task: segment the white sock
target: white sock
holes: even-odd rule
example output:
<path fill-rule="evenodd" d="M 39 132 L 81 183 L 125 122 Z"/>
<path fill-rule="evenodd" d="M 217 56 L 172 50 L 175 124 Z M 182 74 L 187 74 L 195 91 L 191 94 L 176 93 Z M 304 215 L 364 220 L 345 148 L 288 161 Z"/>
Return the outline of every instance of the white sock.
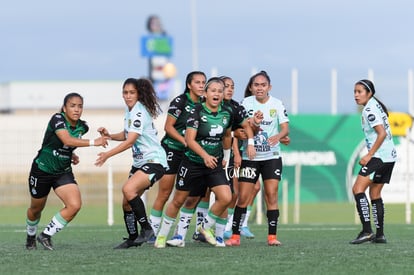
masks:
<path fill-rule="evenodd" d="M 209 212 L 206 217 L 203 226 L 204 229 L 211 229 L 214 225 L 216 222 L 216 218 Z"/>
<path fill-rule="evenodd" d="M 39 219 L 35 220 L 36 221 L 31 221 L 27 219 L 26 220 L 26 227 L 27 235 L 31 236 L 35 236 L 36 235 L 39 221 Z"/>
<path fill-rule="evenodd" d="M 204 220 L 208 214 L 209 202 L 200 201 L 195 211 L 197 216 L 196 219 L 196 226 L 195 233 L 199 233 L 198 231 L 198 227 L 204 223 Z"/>
<path fill-rule="evenodd" d="M 153 230 L 155 235 L 157 235 L 159 230 L 162 219 L 162 212 L 160 211 L 152 211 L 151 209 L 151 213 L 149 217 L 149 222 Z"/>
<path fill-rule="evenodd" d="M 244 218 L 242 223 L 242 227 L 248 227 L 248 223 L 249 217 L 251 213 L 251 209 L 247 209 L 246 214 Z"/>
<path fill-rule="evenodd" d="M 52 236 L 57 233 L 65 227 L 68 223 L 66 220 L 64 220 L 60 213 L 57 213 L 52 219 L 46 228 L 44 229 L 43 233 L 47 235 Z"/>
<path fill-rule="evenodd" d="M 164 215 L 163 219 L 162 220 L 160 228 L 158 234 L 158 236 L 163 236 L 167 237 L 168 236 L 172 226 L 174 224 L 175 220 L 174 218 L 171 218 Z"/>
<path fill-rule="evenodd" d="M 220 238 L 224 239 L 224 232 L 227 220 L 227 219 L 222 218 L 218 218 L 216 222 L 215 231 L 215 236 L 218 237 L 222 237 Z"/>
<path fill-rule="evenodd" d="M 233 212 L 235 211 L 232 211 L 231 215 L 229 210 L 229 212 L 227 218 L 227 222 L 225 227 L 225 231 L 230 231 L 232 230 L 233 216 Z"/>
<path fill-rule="evenodd" d="M 183 237 L 183 239 L 185 239 L 188 229 L 191 223 L 192 217 L 194 213 L 194 209 L 188 209 L 183 207 L 180 211 L 180 215 L 179 220 L 176 227 L 175 234 L 173 235 L 179 235 Z"/>

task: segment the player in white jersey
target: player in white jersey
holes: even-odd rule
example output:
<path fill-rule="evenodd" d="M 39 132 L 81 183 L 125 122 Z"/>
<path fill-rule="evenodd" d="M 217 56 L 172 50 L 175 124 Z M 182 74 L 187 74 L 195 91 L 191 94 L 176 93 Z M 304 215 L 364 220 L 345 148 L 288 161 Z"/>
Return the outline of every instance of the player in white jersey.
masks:
<path fill-rule="evenodd" d="M 356 238 L 349 243 L 354 244 L 358 244 L 370 241 L 377 243 L 386 243 L 386 239 L 384 233 L 384 207 L 381 192 L 385 183 L 389 184 L 396 159 L 396 150 L 394 145 L 389 122 L 387 109 L 385 105 L 374 96 L 375 92 L 374 84 L 369 80 L 360 80 L 355 84 L 354 93 L 354 97 L 357 104 L 363 106 L 361 123 L 365 138 L 368 153 L 358 162 L 362 166 L 352 189 L 356 202 L 356 206 L 362 225 L 362 230 Z M 370 205 L 364 192 L 369 188 L 369 194 L 372 206 L 372 215 L 374 223 L 376 227 L 376 234 L 373 233 L 371 226 Z"/>
<path fill-rule="evenodd" d="M 240 221 L 242 220 L 254 189 L 255 184 L 261 174 L 264 184 L 265 198 L 267 211 L 268 225 L 268 245 L 275 246 L 282 244 L 277 240 L 277 223 L 279 215 L 278 198 L 278 185 L 281 178 L 282 170 L 282 161 L 280 149 L 280 140 L 287 136 L 289 132 L 289 121 L 285 107 L 281 101 L 269 95 L 271 88 L 270 79 L 265 71 L 261 71 L 250 78 L 248 86 L 252 91 L 253 96 L 245 98 L 242 103 L 248 113 L 252 127 L 255 127 L 255 133 L 254 140 L 250 140 L 244 141 L 244 147 L 250 144 L 254 144 L 256 151 L 256 157 L 252 160 L 249 159 L 243 149 L 242 162 L 239 177 L 239 195 L 237 204 L 233 216 L 232 237 L 226 241 L 226 246 L 240 246 Z"/>
<path fill-rule="evenodd" d="M 107 159 L 132 147 L 133 163 L 128 180 L 122 187 L 124 220 L 129 236 L 126 240 L 115 248 L 118 249 L 124 249 L 133 246 L 138 246 L 154 237 L 154 233 L 148 221 L 144 204 L 140 196 L 164 175 L 167 167 L 167 163 L 165 151 L 161 146 L 158 140 L 156 128 L 154 127 L 153 120 L 159 114 L 160 109 L 153 86 L 149 80 L 143 78 L 139 79 L 129 78 L 124 82 L 123 89 L 123 98 L 126 105 L 124 123 L 124 130 L 115 134 L 109 134 L 108 130 L 104 128 L 98 129 L 103 136 L 108 136 L 113 140 L 122 141 L 117 146 L 106 152 L 99 153 L 95 165 L 102 166 Z M 137 220 L 141 227 L 141 232 L 138 236 Z"/>

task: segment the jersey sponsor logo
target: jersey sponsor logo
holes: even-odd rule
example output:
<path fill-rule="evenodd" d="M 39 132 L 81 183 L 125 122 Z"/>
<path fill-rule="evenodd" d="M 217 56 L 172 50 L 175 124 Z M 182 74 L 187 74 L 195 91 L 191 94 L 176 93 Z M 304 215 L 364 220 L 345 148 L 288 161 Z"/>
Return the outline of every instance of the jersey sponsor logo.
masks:
<path fill-rule="evenodd" d="M 242 177 L 250 179 L 255 179 L 256 177 L 256 168 L 249 167 L 245 167 L 240 170 L 240 177 Z"/>
<path fill-rule="evenodd" d="M 137 119 L 137 121 L 136 119 L 133 123 L 134 127 L 135 127 L 139 128 L 141 125 L 141 121 Z"/>
<path fill-rule="evenodd" d="M 190 106 L 187 105 L 185 108 L 186 112 L 188 112 L 193 113 L 192 109 L 193 110 Z"/>
<path fill-rule="evenodd" d="M 141 112 L 137 112 L 136 115 L 137 117 L 141 117 L 142 115 L 142 113 Z"/>
<path fill-rule="evenodd" d="M 211 130 L 210 128 L 209 135 L 212 137 L 216 137 L 214 136 L 221 135 L 223 132 L 223 127 L 220 125 L 211 125 Z"/>
<path fill-rule="evenodd" d="M 368 120 L 371 122 L 375 121 L 376 118 L 374 114 L 369 114 L 368 116 Z"/>
<path fill-rule="evenodd" d="M 175 100 L 175 102 L 179 103 L 181 100 L 180 96 L 179 98 L 178 96 Z"/>

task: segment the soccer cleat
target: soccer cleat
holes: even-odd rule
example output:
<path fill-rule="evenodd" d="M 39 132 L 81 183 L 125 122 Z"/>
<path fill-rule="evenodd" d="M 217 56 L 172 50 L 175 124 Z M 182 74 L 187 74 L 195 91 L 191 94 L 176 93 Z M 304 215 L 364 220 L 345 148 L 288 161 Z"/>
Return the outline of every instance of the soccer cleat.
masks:
<path fill-rule="evenodd" d="M 37 248 L 36 241 L 36 236 L 31 236 L 27 235 L 26 244 L 26 249 L 29 250 L 35 250 Z"/>
<path fill-rule="evenodd" d="M 268 235 L 268 241 L 267 241 L 269 246 L 280 246 L 281 244 L 281 242 L 277 240 L 277 236 L 275 235 Z"/>
<path fill-rule="evenodd" d="M 196 232 L 195 231 L 192 237 L 193 240 L 197 242 L 206 242 L 206 241 L 205 237 L 201 234 Z"/>
<path fill-rule="evenodd" d="M 230 239 L 232 235 L 232 231 L 230 229 L 229 231 L 225 231 L 224 234 L 224 239 Z"/>
<path fill-rule="evenodd" d="M 249 229 L 248 227 L 241 227 L 240 231 L 240 235 L 246 237 L 248 239 L 254 239 L 255 236 L 254 235 Z"/>
<path fill-rule="evenodd" d="M 154 244 L 156 239 L 155 233 L 152 237 L 151 236 L 149 240 L 147 240 L 148 245 L 149 244 Z"/>
<path fill-rule="evenodd" d="M 44 248 L 46 250 L 54 250 L 51 239 L 51 237 L 47 235 L 42 232 L 38 235 L 37 240 Z"/>
<path fill-rule="evenodd" d="M 172 239 L 167 241 L 166 243 L 168 246 L 177 247 L 185 247 L 185 241 L 184 241 L 182 236 L 180 235 L 176 235 L 172 237 Z"/>
<path fill-rule="evenodd" d="M 123 242 L 117 246 L 113 248 L 116 249 L 127 249 L 131 247 L 136 247 L 142 245 L 142 243 L 136 243 L 135 240 L 130 239 L 128 238 L 124 238 L 124 242 Z"/>
<path fill-rule="evenodd" d="M 233 234 L 225 243 L 226 246 L 240 246 L 240 235 Z"/>
<path fill-rule="evenodd" d="M 371 232 L 364 232 L 362 231 L 358 234 L 357 238 L 351 241 L 350 240 L 350 244 L 360 244 L 366 242 L 371 241 L 375 239 L 375 235 Z"/>
<path fill-rule="evenodd" d="M 158 235 L 156 238 L 154 245 L 155 248 L 165 248 L 166 246 L 166 236 Z"/>
<path fill-rule="evenodd" d="M 141 244 L 147 242 L 147 243 L 151 243 L 151 239 L 155 237 L 155 235 L 152 229 L 152 228 L 150 229 L 141 229 L 140 235 L 136 238 L 135 243 Z"/>
<path fill-rule="evenodd" d="M 215 246 L 216 244 L 216 239 L 214 233 L 212 229 L 204 229 L 203 226 L 200 225 L 198 228 L 198 231 L 204 236 L 206 241 L 210 244 Z"/>
<path fill-rule="evenodd" d="M 373 243 L 387 243 L 387 241 L 384 235 L 379 235 L 381 236 L 377 236 L 372 240 L 370 241 Z"/>
<path fill-rule="evenodd" d="M 218 237 L 216 237 L 216 245 L 214 246 L 219 247 L 226 247 L 226 245 L 223 239 L 224 238 Z"/>

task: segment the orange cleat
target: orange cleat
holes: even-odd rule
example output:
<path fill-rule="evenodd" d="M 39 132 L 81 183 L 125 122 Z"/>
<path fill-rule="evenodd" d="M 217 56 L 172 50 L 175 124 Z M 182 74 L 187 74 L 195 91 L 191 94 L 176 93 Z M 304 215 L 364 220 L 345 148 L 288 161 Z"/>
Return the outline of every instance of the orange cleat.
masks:
<path fill-rule="evenodd" d="M 232 235 L 225 243 L 226 246 L 240 246 L 240 235 L 232 234 Z"/>
<path fill-rule="evenodd" d="M 277 236 L 275 235 L 268 235 L 268 245 L 271 246 L 280 246 L 281 244 L 281 242 L 277 240 Z"/>

